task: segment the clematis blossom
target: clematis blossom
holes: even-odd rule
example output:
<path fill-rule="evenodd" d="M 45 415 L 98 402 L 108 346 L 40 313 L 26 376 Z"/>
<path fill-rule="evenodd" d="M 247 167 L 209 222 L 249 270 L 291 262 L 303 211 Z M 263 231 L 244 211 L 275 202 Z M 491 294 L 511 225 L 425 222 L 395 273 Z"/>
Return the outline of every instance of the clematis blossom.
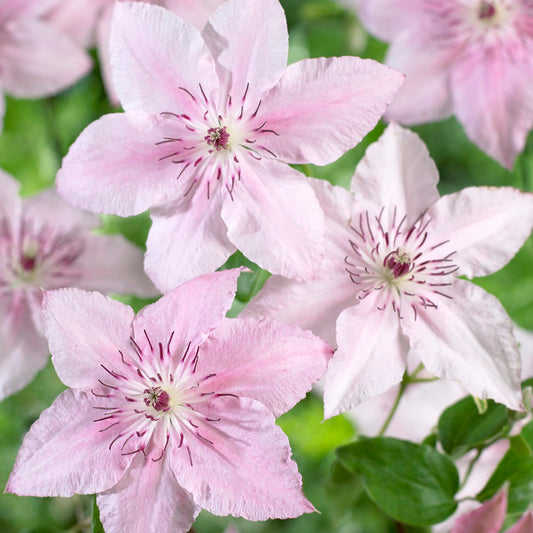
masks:
<path fill-rule="evenodd" d="M 288 38 L 284 12 L 277 0 L 228 0 L 215 11 L 202 33 L 166 9 L 143 3 L 116 3 L 111 32 L 111 57 L 115 88 L 126 113 L 106 115 L 88 127 L 71 147 L 56 178 L 59 192 L 69 202 L 89 210 L 127 216 L 152 208 L 153 224 L 147 241 L 146 270 L 160 290 L 167 291 L 182 281 L 218 268 L 237 247 L 249 258 L 274 273 L 302 279 L 312 277 L 323 255 L 323 216 L 314 193 L 304 177 L 285 163 L 330 163 L 356 144 L 376 123 L 400 85 L 404 76 L 376 62 L 352 57 L 308 59 L 286 67 Z"/>
<path fill-rule="evenodd" d="M 108 96 L 112 104 L 117 105 L 119 101 L 113 86 L 111 74 L 109 51 L 110 23 L 115 0 L 65 0 L 53 8 L 46 16 L 46 20 L 69 35 L 83 47 L 97 46 L 100 68 Z M 168 9 L 200 29 L 204 26 L 210 15 L 224 0 L 133 0 L 159 5 Z"/>
<path fill-rule="evenodd" d="M 16 98 L 42 98 L 55 94 L 71 85 L 87 73 L 91 65 L 90 58 L 66 35 L 43 20 L 44 13 L 53 6 L 57 4 L 57 0 L 1 0 L 0 5 L 0 87 L 2 91 Z M 4 101 L 0 93 L 0 122 L 4 117 Z"/>
<path fill-rule="evenodd" d="M 450 533 L 499 533 L 505 521 L 507 506 L 507 490 L 503 489 L 492 498 L 476 509 L 465 514 L 457 519 L 454 527 Z M 533 512 L 527 511 L 510 529 L 506 529 L 506 533 L 533 533 Z"/>
<path fill-rule="evenodd" d="M 188 532 L 201 507 L 217 515 L 231 514 L 253 520 L 294 517 L 315 510 L 301 491 L 302 480 L 292 459 L 288 439 L 275 423 L 275 417 L 293 407 L 322 375 L 333 350 L 312 334 L 270 319 L 225 319 L 235 293 L 239 270 L 225 271 L 205 275 L 185 283 L 134 316 L 131 308 L 101 295 L 69 288 L 45 293 L 45 324 L 55 367 L 61 380 L 69 386 L 41 416 L 24 439 L 6 490 L 19 495 L 69 496 L 75 493 L 97 493 L 97 503 L 106 533 L 157 531 L 163 533 Z"/>
<path fill-rule="evenodd" d="M 423 143 L 414 133 L 392 123 L 377 143 L 371 145 L 357 168 L 351 184 L 352 193 L 319 180 L 311 181 L 326 215 L 326 258 L 313 281 L 298 282 L 275 276 L 269 279 L 262 290 L 244 311 L 245 315 L 273 316 L 310 329 L 339 347 L 328 368 L 324 394 L 326 418 L 345 411 L 401 382 L 408 358 L 422 363 L 432 375 L 457 380 L 474 396 L 493 399 L 513 409 L 522 409 L 520 390 L 520 357 L 509 317 L 497 299 L 461 277 L 483 276 L 499 270 L 513 257 L 530 233 L 533 225 L 533 195 L 510 188 L 472 187 L 440 198 L 437 190 L 438 172 Z"/>
<path fill-rule="evenodd" d="M 529 0 L 379 0 L 348 0 L 351 5 L 355 3 L 361 20 L 374 35 L 390 43 L 386 63 L 407 74 L 405 83 L 388 110 L 388 117 L 404 124 L 410 125 L 439 120 L 455 114 L 464 127 L 467 135 L 479 148 L 508 168 L 512 167 L 516 157 L 524 148 L 527 135 L 533 125 L 533 3 Z"/>
<path fill-rule="evenodd" d="M 119 235 L 95 235 L 91 231 L 99 226 L 99 218 L 93 214 L 82 212 L 65 203 L 54 191 L 45 191 L 36 196 L 23 199 L 19 198 L 19 185 L 12 177 L 0 170 L 0 400 L 28 384 L 47 361 L 49 352 L 42 322 L 42 288 L 50 289 L 73 286 L 110 292 L 136 293 L 142 296 L 154 296 L 157 291 L 142 270 L 143 252 Z"/>

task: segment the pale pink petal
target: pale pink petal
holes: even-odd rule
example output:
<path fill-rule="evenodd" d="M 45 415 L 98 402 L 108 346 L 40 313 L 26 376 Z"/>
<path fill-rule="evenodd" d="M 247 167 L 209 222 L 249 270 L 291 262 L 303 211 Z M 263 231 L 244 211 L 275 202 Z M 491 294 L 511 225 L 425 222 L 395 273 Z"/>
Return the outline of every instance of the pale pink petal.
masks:
<path fill-rule="evenodd" d="M 141 454 L 137 454 L 130 467 L 120 481 L 110 489 L 97 496 L 97 503 L 100 513 L 100 518 L 105 529 L 106 533 L 147 533 L 151 532 L 164 533 L 178 533 L 188 531 L 199 511 L 189 495 L 178 484 L 168 462 L 168 455 L 164 456 L 162 460 L 155 462 L 150 459 L 146 460 Z"/>
<path fill-rule="evenodd" d="M 223 0 L 164 0 L 163 5 L 170 10 L 200 30 L 204 27 L 212 13 L 225 1 Z"/>
<path fill-rule="evenodd" d="M 492 157 L 508 168 L 512 168 L 515 158 L 524 148 L 527 134 L 533 126 L 533 62 L 530 57 L 516 56 L 510 59 L 510 51 L 500 46 L 489 47 L 474 47 L 454 63 L 451 75 L 451 86 L 456 115 L 463 125 L 469 138 Z M 530 53 L 523 50 L 524 56 Z"/>
<path fill-rule="evenodd" d="M 233 301 L 237 286 L 237 279 L 240 273 L 240 269 L 233 269 L 202 275 L 182 284 L 155 303 L 143 308 L 136 316 L 133 324 L 135 340 L 145 354 L 153 350 L 152 347 L 157 349 L 157 343 L 172 346 L 172 353 L 178 353 L 177 357 L 191 345 L 194 349 L 201 344 L 225 316 Z"/>
<path fill-rule="evenodd" d="M 167 10 L 160 7 L 140 2 L 116 2 L 112 23 L 110 45 L 111 62 L 114 86 L 124 110 L 141 110 L 149 113 L 172 112 L 185 112 L 190 109 L 197 110 L 197 104 L 182 87 L 201 96 L 199 89 L 199 83 L 208 97 L 214 97 L 217 84 L 217 78 L 213 60 L 198 30 Z"/>
<path fill-rule="evenodd" d="M 407 216 L 406 222 L 409 227 L 429 207 L 439 199 L 437 187 L 439 177 L 437 168 L 422 140 L 414 133 L 397 125 L 392 122 L 378 141 L 369 146 L 363 158 L 357 166 L 351 185 L 351 190 L 361 199 L 374 205 L 379 209 L 383 206 L 388 206 L 390 211 L 395 207 L 399 217 Z"/>
<path fill-rule="evenodd" d="M 222 209 L 222 217 L 228 228 L 228 237 L 248 258 L 272 273 L 298 279 L 310 279 L 318 269 L 324 253 L 324 217 L 313 191 L 302 175 L 291 168 L 269 160 L 264 159 L 252 164 L 245 160 L 241 160 L 242 180 L 236 183 L 231 199 L 227 198 Z"/>
<path fill-rule="evenodd" d="M 274 317 L 285 323 L 308 329 L 325 340 L 333 346 L 336 346 L 335 331 L 335 322 L 341 312 L 354 304 L 357 292 L 347 273 L 335 267 L 339 265 L 325 259 L 319 272 L 308 282 L 288 279 L 281 276 L 271 276 L 257 295 L 252 299 L 239 316 L 259 318 L 266 316 Z"/>
<path fill-rule="evenodd" d="M 308 59 L 290 65 L 278 84 L 265 97 L 261 107 L 261 115 L 267 122 L 266 127 L 277 134 L 266 133 L 265 145 L 281 159 L 293 163 L 313 163 L 321 165 L 331 163 L 357 144 L 375 126 L 401 85 L 404 75 L 372 60 L 353 57 Z"/>
<path fill-rule="evenodd" d="M 403 32 L 398 37 L 390 46 L 385 62 L 392 67 L 406 74 L 406 79 L 387 111 L 386 116 L 401 123 L 409 125 L 441 120 L 451 115 L 453 111 L 451 97 L 449 89 L 449 65 L 455 54 L 455 49 L 440 48 L 431 38 L 431 30 L 421 31 L 417 25 L 412 30 Z"/>
<path fill-rule="evenodd" d="M 533 533 L 533 512 L 529 511 L 514 525 L 505 533 Z"/>
<path fill-rule="evenodd" d="M 102 11 L 99 17 L 98 25 L 96 27 L 96 38 L 99 62 L 102 78 L 108 98 L 111 104 L 115 106 L 119 106 L 119 98 L 115 90 L 111 66 L 110 49 L 111 21 L 113 10 L 113 4 L 109 3 Z"/>
<path fill-rule="evenodd" d="M 400 33 L 407 28 L 412 27 L 417 27 L 425 22 L 424 9 L 424 0 L 342 0 L 342 3 L 350 7 L 357 8 L 357 13 L 361 21 L 369 31 L 384 41 L 389 41 L 393 39 Z"/>
<path fill-rule="evenodd" d="M 480 398 L 491 398 L 515 410 L 523 410 L 520 389 L 520 357 L 511 322 L 505 310 L 496 298 L 469 282 L 457 279 L 448 293 L 452 298 L 440 302 L 437 309 L 430 308 L 426 310 L 420 308 L 416 319 L 408 313 L 402 321 L 403 332 L 409 337 L 412 355 L 420 359 L 431 374 L 457 380 L 463 384 L 469 393 Z"/>
<path fill-rule="evenodd" d="M 16 97 L 23 98 L 40 98 L 54 94 L 66 88 L 85 75 L 91 67 L 91 62 L 88 56 L 66 36 L 52 26 L 37 20 L 21 18 L 7 22 L 2 28 L 2 39 L 0 43 L 0 70 L 2 74 L 2 84 L 6 92 Z"/>
<path fill-rule="evenodd" d="M 344 189 L 330 185 L 327 181 L 309 178 L 308 182 L 312 187 L 324 212 L 326 225 L 325 240 L 325 256 L 319 270 L 310 282 L 290 280 L 281 276 L 271 276 L 262 289 L 252 300 L 241 313 L 241 317 L 253 317 L 272 316 L 284 322 L 309 329 L 332 345 L 335 345 L 335 322 L 341 311 L 353 305 L 358 291 L 346 270 L 345 258 L 349 247 L 350 232 L 349 227 L 353 204 L 353 195 Z"/>
<path fill-rule="evenodd" d="M 67 34 L 82 47 L 87 48 L 94 45 L 94 31 L 102 9 L 106 4 L 111 5 L 110 0 L 72 0 L 57 2 L 57 6 L 51 11 L 47 13 L 45 19 L 55 27 L 59 28 L 62 32 Z"/>
<path fill-rule="evenodd" d="M 62 0 L 2 0 L 0 8 L 0 20 L 7 18 L 28 17 L 35 18 L 43 15 L 56 7 Z"/>
<path fill-rule="evenodd" d="M 48 343 L 36 328 L 32 319 L 32 311 L 23 290 L 19 290 L 3 294 L 0 298 L 0 398 L 1 400 L 26 386 L 45 365 L 48 360 Z"/>
<path fill-rule="evenodd" d="M 15 223 L 15 232 L 18 227 L 18 219 L 20 215 L 22 203 L 19 197 L 20 183 L 7 173 L 0 168 L 0 212 L 5 219 L 8 220 L 11 226 Z"/>
<path fill-rule="evenodd" d="M 445 246 L 448 252 L 456 252 L 451 260 L 460 267 L 459 273 L 471 277 L 488 275 L 498 270 L 508 263 L 524 243 L 530 234 L 533 226 L 533 194 L 508 187 L 493 188 L 485 187 L 470 187 L 459 192 L 442 197 L 429 211 L 431 218 L 431 234 L 435 236 L 436 242 L 450 240 Z"/>
<path fill-rule="evenodd" d="M 328 361 L 333 354 L 332 350 L 325 342 L 308 332 L 295 327 L 283 324 L 271 318 L 259 321 L 250 318 L 246 319 L 224 319 L 202 346 L 198 367 L 198 375 L 217 373 L 209 382 L 213 389 L 259 400 L 277 417 L 286 412 L 305 396 L 315 382 L 319 380 L 325 372 Z"/>
<path fill-rule="evenodd" d="M 487 501 L 480 507 L 462 516 L 456 521 L 451 533 L 498 533 L 503 525 L 505 519 L 507 506 L 507 494 L 506 490 L 501 490 L 491 499 Z"/>
<path fill-rule="evenodd" d="M 288 42 L 287 25 L 282 7 L 277 0 L 228 0 L 213 14 L 203 32 L 205 40 L 217 62 L 217 71 L 222 84 L 225 89 L 224 93 L 229 93 L 235 101 L 240 103 L 246 93 L 246 99 L 251 99 L 255 108 L 257 104 L 256 99 L 276 84 L 287 66 Z"/>
<path fill-rule="evenodd" d="M 167 292 L 181 283 L 198 275 L 214 271 L 237 249 L 228 239 L 226 226 L 221 217 L 220 213 L 223 197 L 219 194 L 215 194 L 209 198 L 203 189 L 196 188 L 191 193 L 171 204 L 151 211 L 152 226 L 148 236 L 145 263 L 146 272 L 162 292 Z"/>
<path fill-rule="evenodd" d="M 337 321 L 337 338 L 338 348 L 328 367 L 324 393 L 324 417 L 329 418 L 352 408 L 367 399 L 381 393 L 401 381 L 406 367 L 407 343 L 400 330 L 398 317 L 389 306 L 382 311 L 376 309 L 375 299 L 370 295 L 359 304 L 349 308 L 342 312 Z"/>
<path fill-rule="evenodd" d="M 466 393 L 464 387 L 454 381 L 443 379 L 434 381 L 412 384 L 404 390 L 401 401 L 392 420 L 385 431 L 386 436 L 420 442 L 429 435 L 437 425 L 440 415 L 448 406 L 464 397 Z M 375 397 L 369 399 L 355 408 L 348 416 L 353 417 L 360 434 L 376 436 L 391 410 L 399 392 L 399 385 L 398 385 Z M 426 375 L 418 374 L 419 377 L 432 377 L 428 372 Z"/>
<path fill-rule="evenodd" d="M 95 413 L 90 396 L 80 391 L 68 390 L 60 395 L 32 426 L 22 444 L 12 473 L 9 479 L 6 490 L 19 495 L 34 496 L 57 496 L 68 497 L 74 494 L 89 494 L 106 490 L 116 484 L 123 475 L 131 460 L 132 456 L 123 456 L 118 448 L 109 450 L 109 433 L 99 431 L 101 424 L 94 423 Z"/>
<path fill-rule="evenodd" d="M 95 212 L 127 216 L 141 213 L 150 207 L 169 200 L 180 194 L 176 168 L 167 159 L 159 160 L 170 153 L 167 144 L 156 145 L 167 134 L 160 125 L 165 119 L 138 112 L 106 115 L 89 125 L 71 146 L 58 173 L 56 182 L 58 193 L 75 206 Z"/>
<path fill-rule="evenodd" d="M 81 277 L 76 282 L 76 287 L 87 290 L 96 290 L 106 293 L 133 293 L 142 297 L 149 297 L 156 296 L 158 292 L 145 273 L 143 269 L 144 254 L 142 250 L 127 240 L 121 235 L 88 235 L 85 239 L 82 255 L 79 260 L 79 264 L 82 269 Z"/>
<path fill-rule="evenodd" d="M 131 325 L 134 314 L 130 307 L 95 292 L 87 292 L 72 288 L 46 292 L 43 305 L 46 335 L 49 341 L 52 360 L 59 377 L 66 385 L 88 391 L 97 384 L 98 374 L 105 374 L 100 365 L 105 365 L 112 370 L 121 364 L 118 350 L 130 345 Z"/>
<path fill-rule="evenodd" d="M 60 197 L 55 190 L 50 189 L 43 191 L 36 195 L 23 199 L 23 205 L 24 215 L 27 222 L 35 227 L 43 226 L 45 225 L 57 232 L 69 232 L 75 229 L 80 229 L 88 232 L 100 225 L 100 217 L 94 214 L 75 208 Z"/>
<path fill-rule="evenodd" d="M 274 417 L 267 408 L 257 401 L 246 398 L 221 397 L 212 400 L 203 414 L 210 419 L 221 419 L 201 428 L 203 440 L 191 433 L 185 437 L 188 444 L 171 450 L 171 466 L 180 484 L 190 493 L 197 504 L 214 514 L 241 516 L 249 520 L 264 520 L 272 518 L 292 518 L 314 510 L 301 491 L 302 479 L 292 458 L 288 439 L 275 422 Z M 214 444 L 209 444 L 205 439 L 209 439 Z"/>

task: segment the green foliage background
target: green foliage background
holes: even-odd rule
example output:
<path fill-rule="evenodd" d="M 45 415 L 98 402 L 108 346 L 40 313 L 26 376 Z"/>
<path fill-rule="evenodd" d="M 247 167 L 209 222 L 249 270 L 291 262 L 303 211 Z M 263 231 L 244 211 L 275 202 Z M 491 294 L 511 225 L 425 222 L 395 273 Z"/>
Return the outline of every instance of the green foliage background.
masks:
<path fill-rule="evenodd" d="M 385 515 L 365 493 L 362 479 L 347 472 L 335 459 L 334 449 L 353 440 L 356 434 L 354 423 L 341 416 L 322 424 L 322 402 L 317 396 L 311 396 L 278 421 L 291 439 L 294 456 L 300 466 L 306 494 L 320 512 L 294 520 L 257 523 L 214 517 L 203 511 L 194 528 L 199 533 L 220 533 L 232 521 L 243 532 L 321 533 L 326 532 L 355 533 L 422 532 L 426 529 L 399 525 Z M 55 175 L 68 148 L 85 126 L 102 115 L 113 111 L 107 100 L 96 65 L 93 72 L 71 89 L 53 98 L 40 101 L 8 100 L 4 131 L 0 138 L 0 166 L 21 181 L 25 196 L 54 185 Z M 443 195 L 471 185 L 509 185 L 533 192 L 533 135 L 512 172 L 508 172 L 469 142 L 457 120 L 452 119 L 415 128 L 426 143 L 439 168 L 441 177 L 440 189 Z M 366 34 L 353 15 L 329 0 L 282 0 L 288 19 L 290 34 L 290 60 L 294 61 L 307 57 L 355 55 L 383 61 L 386 46 Z M 70 499 L 50 498 L 21 498 L 5 493 L 0 498 L 0 530 L 4 533 L 39 533 L 91 531 L 92 501 L 91 496 L 78 496 Z M 24 434 L 39 415 L 64 388 L 49 363 L 30 386 L 0 404 L 0 483 L 5 485 Z M 513 319 L 523 327 L 533 329 L 533 242 L 531 237 L 510 264 L 497 274 L 475 281 L 499 298 Z M 369 143 L 378 139 L 385 125 L 381 123 L 357 147 L 329 166 L 304 168 L 307 173 L 347 188 L 355 167 Z M 108 216 L 103 219 L 105 232 L 121 232 L 138 245 L 144 246 L 150 220 L 145 214 L 129 219 Z M 255 273 L 242 276 L 237 301 L 232 312 L 234 316 L 267 277 L 255 267 Z M 138 309 L 144 303 L 134 298 L 122 298 Z M 239 264 L 246 261 L 238 253 L 228 264 Z"/>

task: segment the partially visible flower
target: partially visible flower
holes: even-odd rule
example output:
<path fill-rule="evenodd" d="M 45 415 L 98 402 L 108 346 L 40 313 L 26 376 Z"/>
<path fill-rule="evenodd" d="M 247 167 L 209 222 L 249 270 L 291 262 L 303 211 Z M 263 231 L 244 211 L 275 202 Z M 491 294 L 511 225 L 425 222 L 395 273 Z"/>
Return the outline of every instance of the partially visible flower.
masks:
<path fill-rule="evenodd" d="M 520 358 L 510 319 L 498 300 L 475 285 L 458 277 L 483 276 L 499 270 L 513 257 L 530 233 L 533 225 L 533 195 L 510 188 L 471 187 L 439 199 L 437 170 L 424 145 L 414 133 L 391 124 L 377 143 L 371 145 L 356 170 L 352 183 L 355 200 L 349 192 L 319 180 L 311 181 L 326 216 L 326 258 L 319 273 L 310 282 L 296 282 L 276 276 L 269 279 L 260 293 L 243 312 L 247 315 L 270 316 L 311 329 L 330 342 L 337 342 L 338 349 L 328 368 L 325 389 L 325 413 L 328 417 L 349 409 L 401 382 L 408 358 L 421 361 L 432 374 L 457 380 L 474 396 L 492 398 L 514 409 L 522 409 L 520 389 Z"/>
<path fill-rule="evenodd" d="M 388 110 L 388 117 L 408 125 L 440 120 L 454 114 L 463 125 L 469 138 L 483 150 L 506 167 L 511 168 L 518 153 L 523 150 L 527 135 L 533 126 L 533 1 L 524 0 L 358 0 L 359 17 L 372 33 L 391 44 L 386 57 L 386 63 L 402 71 L 407 75 L 405 83 Z"/>
<path fill-rule="evenodd" d="M 323 341 L 306 332 L 270 319 L 225 319 L 235 293 L 238 270 L 224 271 L 202 276 L 183 284 L 135 316 L 131 308 L 98 294 L 69 289 L 46 292 L 44 308 L 46 328 L 55 367 L 61 380 L 73 389 L 65 390 L 31 428 L 21 448 L 6 490 L 21 495 L 48 496 L 69 496 L 75 493 L 96 493 L 105 533 L 187 532 L 202 506 L 216 515 L 231 514 L 253 520 L 294 517 L 315 510 L 301 492 L 301 479 L 291 453 L 288 440 L 274 420 L 300 400 L 324 372 L 333 350 Z"/>
<path fill-rule="evenodd" d="M 101 72 L 108 96 L 113 105 L 118 105 L 119 101 L 113 86 L 110 64 L 109 51 L 110 23 L 115 0 L 64 0 L 46 14 L 46 19 L 52 24 L 67 33 L 83 47 L 97 46 Z M 210 15 L 224 0 L 132 0 L 163 6 L 186 20 L 200 30 L 206 23 Z"/>
<path fill-rule="evenodd" d="M 436 427 L 439 417 L 443 410 L 465 396 L 465 389 L 460 383 L 446 379 L 440 379 L 435 381 L 412 383 L 406 388 L 396 412 L 385 433 L 388 436 L 416 441 L 422 441 Z M 352 410 L 350 414 L 355 421 L 358 429 L 364 435 L 376 435 L 391 409 L 398 393 L 399 386 L 394 386 L 383 393 L 369 399 Z M 515 337 L 518 342 L 522 365 L 521 380 L 533 378 L 533 332 L 513 324 L 513 330 Z M 418 377 L 427 379 L 434 376 L 426 372 L 421 372 Z M 497 461 L 493 461 L 490 465 L 493 471 Z M 411 366 L 416 368 L 417 362 L 411 361 Z M 467 491 L 469 496 L 474 491 Z M 482 483 L 479 490 L 485 485 Z"/>
<path fill-rule="evenodd" d="M 465 514 L 456 520 L 455 526 L 450 533 L 499 533 L 504 523 L 507 507 L 507 490 L 503 489 L 492 498 L 476 509 Z M 533 512 L 527 511 L 510 529 L 506 529 L 506 533 L 533 533 Z"/>
<path fill-rule="evenodd" d="M 99 218 L 92 214 L 82 212 L 67 204 L 52 191 L 46 191 L 36 196 L 21 200 L 18 195 L 19 184 L 12 178 L 0 170 L 0 400 L 25 386 L 46 363 L 48 354 L 48 345 L 44 335 L 41 310 L 42 290 L 73 286 L 110 292 L 136 293 L 142 296 L 152 296 L 157 292 L 144 273 L 142 251 L 118 235 L 110 236 L 92 234 L 91 231 L 99 225 Z"/>
<path fill-rule="evenodd" d="M 147 242 L 146 270 L 160 289 L 167 292 L 182 281 L 218 268 L 237 247 L 250 259 L 274 273 L 297 278 L 310 278 L 323 256 L 323 216 L 314 193 L 303 176 L 284 163 L 326 164 L 338 158 L 373 128 L 403 80 L 403 75 L 373 61 L 350 57 L 309 59 L 287 66 L 288 37 L 285 16 L 278 0 L 227 0 L 213 15 L 202 33 L 166 9 L 143 3 L 116 3 L 112 27 L 111 46 L 114 83 L 126 113 L 107 115 L 90 125 L 72 145 L 57 176 L 59 193 L 75 205 L 95 211 L 126 216 L 152 208 L 153 223 Z"/>
<path fill-rule="evenodd" d="M 0 5 L 0 86 L 5 93 L 17 98 L 41 98 L 52 95 L 68 87 L 87 73 L 91 65 L 89 57 L 67 36 L 42 19 L 42 15 L 52 6 L 56 4 L 58 0 L 1 0 Z M 4 114 L 4 101 L 0 93 L 0 123 Z"/>

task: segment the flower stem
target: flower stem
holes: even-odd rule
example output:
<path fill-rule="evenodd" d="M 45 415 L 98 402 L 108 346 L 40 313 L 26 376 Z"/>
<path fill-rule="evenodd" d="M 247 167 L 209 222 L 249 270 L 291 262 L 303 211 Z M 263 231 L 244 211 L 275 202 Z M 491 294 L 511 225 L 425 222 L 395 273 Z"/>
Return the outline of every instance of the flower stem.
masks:
<path fill-rule="evenodd" d="M 477 449 L 477 453 L 476 454 L 470 462 L 464 477 L 461 483 L 460 488 L 462 489 L 466 483 L 473 469 L 473 468 L 479 459 L 484 449 L 485 448 L 481 447 Z"/>
<path fill-rule="evenodd" d="M 409 383 L 408 377 L 409 376 L 405 375 L 401 383 L 396 397 L 393 405 L 390 412 L 379 431 L 377 436 L 382 436 L 387 429 L 395 414 L 400 403 L 402 397 Z"/>

